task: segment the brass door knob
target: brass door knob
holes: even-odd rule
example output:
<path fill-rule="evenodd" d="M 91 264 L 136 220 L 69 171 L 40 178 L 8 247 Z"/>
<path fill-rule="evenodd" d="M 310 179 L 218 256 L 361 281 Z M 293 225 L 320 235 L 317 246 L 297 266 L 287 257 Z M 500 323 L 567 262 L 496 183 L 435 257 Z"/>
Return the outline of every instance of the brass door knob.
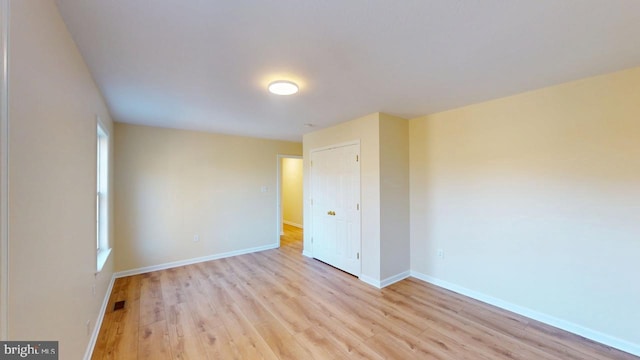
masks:
<path fill-rule="evenodd" d="M 333 211 L 328 211 L 327 214 L 331 216 L 335 216 L 337 214 Z"/>

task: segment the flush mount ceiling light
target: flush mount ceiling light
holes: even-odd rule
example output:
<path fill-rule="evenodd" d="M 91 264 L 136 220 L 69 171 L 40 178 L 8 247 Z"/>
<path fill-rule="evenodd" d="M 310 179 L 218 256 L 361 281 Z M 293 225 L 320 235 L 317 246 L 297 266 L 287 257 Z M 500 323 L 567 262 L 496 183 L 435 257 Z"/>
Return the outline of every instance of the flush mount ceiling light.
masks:
<path fill-rule="evenodd" d="M 279 80 L 270 83 L 268 87 L 269 92 L 279 95 L 291 95 L 297 93 L 299 89 L 297 84 L 290 81 L 283 80 Z"/>

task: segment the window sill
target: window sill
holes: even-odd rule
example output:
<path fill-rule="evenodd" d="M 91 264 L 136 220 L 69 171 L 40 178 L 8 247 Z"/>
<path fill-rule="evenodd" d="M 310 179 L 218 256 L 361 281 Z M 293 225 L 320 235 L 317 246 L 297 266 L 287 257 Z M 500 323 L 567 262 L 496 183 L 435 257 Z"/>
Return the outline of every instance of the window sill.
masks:
<path fill-rule="evenodd" d="M 103 250 L 97 253 L 97 273 L 101 272 L 102 269 L 111 253 L 112 249 L 110 247 L 109 249 Z"/>

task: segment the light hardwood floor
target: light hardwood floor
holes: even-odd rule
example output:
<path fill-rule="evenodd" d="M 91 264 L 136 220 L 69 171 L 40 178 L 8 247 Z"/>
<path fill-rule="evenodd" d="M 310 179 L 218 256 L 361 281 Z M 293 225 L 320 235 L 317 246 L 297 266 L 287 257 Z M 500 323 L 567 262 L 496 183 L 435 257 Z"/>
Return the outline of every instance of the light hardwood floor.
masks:
<path fill-rule="evenodd" d="M 117 279 L 93 355 L 93 359 L 382 359 L 505 359 L 568 360 L 639 359 L 630 355 L 545 325 L 410 278 L 379 291 L 349 275 L 320 262 L 301 256 L 301 230 L 286 225 L 286 235 L 282 237 L 280 249 L 267 251 Z M 126 300 L 125 309 L 113 311 L 114 302 Z"/>

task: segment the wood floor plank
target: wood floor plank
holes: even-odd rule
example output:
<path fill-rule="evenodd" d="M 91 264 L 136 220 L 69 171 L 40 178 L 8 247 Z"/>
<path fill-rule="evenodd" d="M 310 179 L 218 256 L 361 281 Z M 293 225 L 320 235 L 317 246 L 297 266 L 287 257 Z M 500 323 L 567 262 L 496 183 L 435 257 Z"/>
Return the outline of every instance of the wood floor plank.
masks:
<path fill-rule="evenodd" d="M 224 284 L 220 279 L 221 278 L 218 272 L 220 270 L 219 263 L 210 262 L 206 265 L 211 274 L 208 280 L 202 282 L 203 286 L 208 289 L 207 291 L 210 298 L 211 304 L 217 309 L 221 307 L 234 302 L 234 299 L 230 295 Z"/>
<path fill-rule="evenodd" d="M 295 303 L 292 299 L 288 299 L 286 302 L 273 301 L 269 301 L 269 307 L 272 313 L 278 318 L 289 333 L 293 334 L 302 332 L 312 326 L 312 324 L 305 314 L 298 312 L 295 307 Z"/>
<path fill-rule="evenodd" d="M 213 328 L 205 328 L 200 331 L 199 338 L 205 350 L 208 359 L 237 359 L 237 352 L 233 349 L 231 340 L 224 325 Z"/>
<path fill-rule="evenodd" d="M 515 360 L 640 360 L 634 356 L 412 278 L 406 279 L 381 290 L 372 287 L 352 276 L 319 261 L 302 256 L 302 230 L 286 225 L 280 248 L 118 279 L 114 284 L 92 359 L 368 359 Z M 113 304 L 125 300 L 125 309 L 114 311 Z"/>
<path fill-rule="evenodd" d="M 301 334 L 301 341 L 305 341 L 312 349 L 322 346 L 325 353 L 330 354 L 324 359 L 366 359 L 370 360 L 383 359 L 381 355 L 377 353 L 356 338 L 351 336 L 348 332 L 344 330 L 339 322 L 335 322 L 336 319 L 333 319 L 335 325 L 327 325 L 310 328 Z M 343 356 L 333 356 L 338 353 Z"/>
<path fill-rule="evenodd" d="M 269 346 L 278 359 L 288 359 L 292 360 L 301 359 L 316 359 L 316 354 L 312 353 L 295 341 L 293 335 L 286 330 L 282 324 L 277 321 L 270 321 L 257 326 L 256 330 Z"/>
<path fill-rule="evenodd" d="M 384 333 L 380 333 L 365 341 L 366 346 L 379 354 L 386 359 L 415 359 L 416 357 L 412 351 L 403 346 L 401 342 L 396 339 L 392 336 Z"/>
<path fill-rule="evenodd" d="M 208 329 L 212 329 L 222 325 L 222 320 L 217 310 L 212 306 L 208 296 L 197 291 L 193 291 L 188 298 L 187 302 L 187 307 L 194 324 L 199 331 L 205 331 Z"/>
<path fill-rule="evenodd" d="M 278 359 L 274 352 L 260 335 L 255 328 L 243 315 L 240 309 L 233 304 L 228 306 L 224 312 L 223 320 L 229 334 L 231 343 L 234 349 L 238 359 Z"/>
<path fill-rule="evenodd" d="M 140 299 L 140 325 L 142 326 L 165 320 L 165 309 L 159 275 L 155 272 L 150 274 L 145 274 L 148 276 L 143 276 L 141 280 L 140 290 L 141 294 Z"/>
<path fill-rule="evenodd" d="M 169 336 L 169 340 L 173 357 L 177 359 L 202 359 L 204 354 L 206 354 L 205 350 L 200 341 L 197 329 L 190 314 L 188 304 L 182 301 L 181 303 L 170 305 L 167 310 L 167 323 Z"/>
<path fill-rule="evenodd" d="M 220 280 L 225 284 L 225 288 L 235 304 L 243 311 L 243 313 L 248 320 L 255 325 L 264 323 L 272 319 L 274 316 L 265 306 L 258 296 L 254 292 L 251 285 L 244 282 L 237 277 L 233 269 L 228 268 L 227 276 Z"/>
<path fill-rule="evenodd" d="M 159 360 L 168 359 L 172 359 L 168 327 L 165 320 L 160 320 L 141 326 L 138 340 L 139 344 L 138 349 L 137 359 Z"/>
<path fill-rule="evenodd" d="M 172 269 L 163 270 L 159 272 L 160 276 L 163 300 L 167 306 L 169 306 L 181 303 L 185 301 L 185 294 L 182 290 L 182 285 L 178 277 L 179 272 L 178 268 L 170 268 Z"/>
<path fill-rule="evenodd" d="M 320 330 L 317 328 L 311 327 L 296 335 L 295 339 L 313 354 L 316 359 L 353 359 L 354 356 L 342 350 L 339 345 L 332 341 L 332 339 L 328 337 Z"/>

